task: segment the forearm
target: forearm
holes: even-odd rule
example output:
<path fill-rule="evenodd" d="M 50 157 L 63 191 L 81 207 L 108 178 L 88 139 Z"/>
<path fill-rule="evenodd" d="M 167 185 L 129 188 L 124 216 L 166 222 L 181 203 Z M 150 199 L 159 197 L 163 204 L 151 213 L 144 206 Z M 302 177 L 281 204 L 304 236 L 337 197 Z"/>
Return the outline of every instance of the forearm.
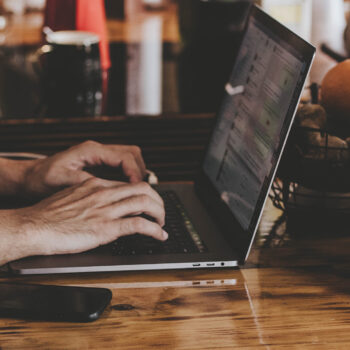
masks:
<path fill-rule="evenodd" d="M 0 210 L 0 266 L 10 261 L 18 259 L 27 256 L 35 254 L 35 246 L 34 241 L 31 237 L 31 233 L 29 232 L 30 226 L 25 222 L 25 218 L 20 214 L 21 210 Z"/>
<path fill-rule="evenodd" d="M 36 160 L 12 160 L 8 159 L 0 158 L 0 195 L 10 195 L 23 194 L 25 190 L 25 181 L 26 175 L 29 169 L 35 164 Z"/>

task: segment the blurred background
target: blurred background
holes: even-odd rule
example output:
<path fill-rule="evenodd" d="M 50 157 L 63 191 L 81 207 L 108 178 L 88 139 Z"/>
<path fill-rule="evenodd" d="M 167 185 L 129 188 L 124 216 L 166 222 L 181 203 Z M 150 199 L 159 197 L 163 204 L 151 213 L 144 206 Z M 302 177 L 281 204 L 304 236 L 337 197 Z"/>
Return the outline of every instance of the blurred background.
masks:
<path fill-rule="evenodd" d="M 310 76 L 311 82 L 320 82 L 325 74 L 336 62 L 329 54 L 339 54 L 342 58 L 347 56 L 343 38 L 350 2 L 342 0 L 219 0 L 215 1 L 189 0 L 102 0 L 105 12 L 105 26 L 109 49 L 110 64 L 107 68 L 108 78 L 105 83 L 102 115 L 160 115 L 166 113 L 209 113 L 217 111 L 224 85 L 232 66 L 250 4 L 254 2 L 294 31 L 318 47 L 317 58 Z M 77 18 L 77 8 L 74 0 L 68 1 L 64 11 L 56 4 L 60 1 L 51 1 L 51 11 L 49 16 L 47 10 L 50 0 L 0 0 L 0 118 L 7 119 L 50 117 L 45 107 L 46 102 L 40 72 L 36 69 L 35 52 L 45 41 L 43 30 L 44 25 L 65 21 L 71 17 Z M 67 23 L 61 23 L 60 29 L 71 29 Z M 321 49 L 322 44 L 332 52 L 326 54 Z M 100 0 L 90 0 L 89 3 L 100 2 Z"/>

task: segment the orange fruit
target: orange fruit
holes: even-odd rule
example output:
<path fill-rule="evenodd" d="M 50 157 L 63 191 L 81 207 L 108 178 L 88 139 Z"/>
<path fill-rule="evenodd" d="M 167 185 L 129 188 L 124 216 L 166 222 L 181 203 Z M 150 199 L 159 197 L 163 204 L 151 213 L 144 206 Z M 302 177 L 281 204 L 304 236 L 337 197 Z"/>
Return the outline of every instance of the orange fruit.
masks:
<path fill-rule="evenodd" d="M 334 122 L 338 121 L 350 124 L 350 59 L 348 59 L 338 64 L 327 72 L 321 84 L 321 103 L 333 120 Z"/>

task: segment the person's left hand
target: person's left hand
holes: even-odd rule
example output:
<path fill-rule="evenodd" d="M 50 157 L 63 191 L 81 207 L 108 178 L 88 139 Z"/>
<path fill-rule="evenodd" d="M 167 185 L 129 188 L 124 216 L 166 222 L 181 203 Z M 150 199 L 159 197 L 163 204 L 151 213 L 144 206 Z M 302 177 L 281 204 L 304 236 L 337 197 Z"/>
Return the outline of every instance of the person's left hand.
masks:
<path fill-rule="evenodd" d="M 49 194 L 67 186 L 78 184 L 94 176 L 83 170 L 86 167 L 91 166 L 106 165 L 114 167 L 121 167 L 125 176 L 129 179 L 129 182 L 134 183 L 142 181 L 146 174 L 146 168 L 142 157 L 140 148 L 136 146 L 118 145 L 105 145 L 92 141 L 88 141 L 72 147 L 67 150 L 46 158 L 34 161 L 27 170 L 24 177 L 24 191 L 28 194 L 42 195 Z"/>

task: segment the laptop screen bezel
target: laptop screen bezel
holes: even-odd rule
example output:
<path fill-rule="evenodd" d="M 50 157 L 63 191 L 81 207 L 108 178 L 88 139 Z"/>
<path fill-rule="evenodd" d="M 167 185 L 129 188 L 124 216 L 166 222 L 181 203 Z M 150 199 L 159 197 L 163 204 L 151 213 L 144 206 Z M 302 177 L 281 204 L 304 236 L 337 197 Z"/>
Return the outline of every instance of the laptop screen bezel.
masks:
<path fill-rule="evenodd" d="M 239 257 L 239 262 L 242 263 L 246 260 L 255 236 L 264 206 L 267 198 L 282 154 L 297 108 L 305 81 L 311 67 L 315 52 L 315 48 L 310 44 L 264 12 L 256 6 L 252 4 L 242 36 L 240 46 L 241 46 L 247 30 L 249 21 L 253 18 L 267 28 L 279 38 L 294 48 L 296 52 L 300 53 L 301 59 L 306 63 L 306 67 L 301 76 L 303 83 L 294 91 L 294 95 L 299 97 L 296 99 L 294 108 L 290 109 L 289 114 L 285 118 L 284 128 L 281 133 L 280 141 L 276 153 L 276 160 L 271 169 L 268 179 L 268 186 L 265 187 L 266 193 L 261 196 L 262 199 L 257 205 L 255 212 L 260 213 L 254 219 L 256 222 L 249 228 L 253 227 L 252 231 L 244 229 L 224 201 L 222 200 L 219 192 L 204 171 L 204 157 L 200 168 L 194 183 L 197 194 L 201 200 L 208 208 L 215 221 L 220 227 L 223 234 L 233 250 Z M 205 154 L 209 152 L 210 141 L 208 143 Z M 219 123 L 217 114 L 215 126 Z M 211 140 L 216 126 L 212 130 Z"/>

